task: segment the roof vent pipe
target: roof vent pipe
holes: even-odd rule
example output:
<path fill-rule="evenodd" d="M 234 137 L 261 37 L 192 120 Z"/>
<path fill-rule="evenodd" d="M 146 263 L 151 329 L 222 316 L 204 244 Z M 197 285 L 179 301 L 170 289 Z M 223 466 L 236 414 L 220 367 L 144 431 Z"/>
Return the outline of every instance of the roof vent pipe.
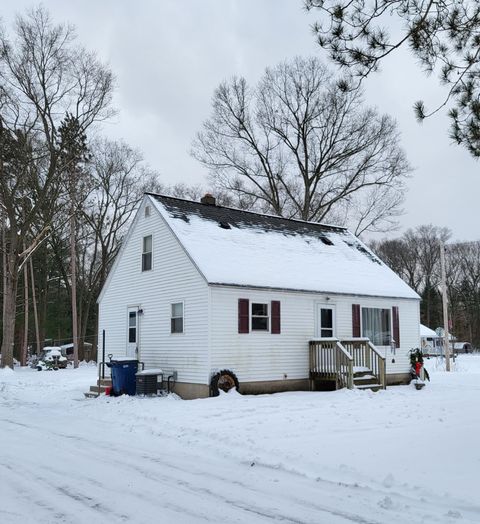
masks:
<path fill-rule="evenodd" d="M 216 200 L 214 196 L 209 193 L 206 193 L 201 199 L 200 202 L 203 204 L 216 206 Z"/>

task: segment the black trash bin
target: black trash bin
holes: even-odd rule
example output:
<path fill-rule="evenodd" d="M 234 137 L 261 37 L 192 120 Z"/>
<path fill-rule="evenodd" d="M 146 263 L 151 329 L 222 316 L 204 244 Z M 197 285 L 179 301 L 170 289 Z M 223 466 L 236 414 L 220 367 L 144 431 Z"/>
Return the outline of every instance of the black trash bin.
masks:
<path fill-rule="evenodd" d="M 118 396 L 124 394 L 131 395 L 135 395 L 136 391 L 136 381 L 135 376 L 138 370 L 138 366 L 139 362 L 135 359 L 125 358 L 110 359 L 110 362 L 107 362 L 107 366 L 111 369 L 112 387 L 113 395 Z"/>

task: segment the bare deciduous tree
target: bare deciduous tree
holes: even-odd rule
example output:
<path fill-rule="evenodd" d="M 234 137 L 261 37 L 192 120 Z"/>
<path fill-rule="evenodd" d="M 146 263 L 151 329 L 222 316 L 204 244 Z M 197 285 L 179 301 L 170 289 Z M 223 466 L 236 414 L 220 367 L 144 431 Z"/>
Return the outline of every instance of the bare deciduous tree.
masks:
<path fill-rule="evenodd" d="M 407 231 L 398 239 L 390 239 L 372 243 L 373 250 L 402 278 L 422 297 L 421 312 L 422 322 L 429 326 L 435 323 L 440 324 L 442 316 L 440 308 L 441 301 L 439 293 L 440 277 L 440 244 L 447 241 L 452 233 L 448 229 L 431 225 L 423 225 Z"/>
<path fill-rule="evenodd" d="M 76 265 L 78 272 L 76 283 L 78 290 L 78 307 L 79 345 L 81 348 L 88 328 L 97 322 L 94 310 L 96 298 L 106 280 L 108 272 L 119 249 L 131 217 L 145 190 L 157 190 L 160 186 L 157 181 L 157 175 L 144 166 L 141 154 L 124 143 L 98 139 L 88 146 L 91 156 L 82 174 L 85 184 L 89 189 L 88 195 L 76 208 Z M 57 227 L 49 240 L 55 254 L 56 264 L 59 269 L 68 292 L 72 295 L 68 260 L 66 253 L 69 242 L 68 233 Z M 64 215 L 69 213 L 65 208 Z"/>
<path fill-rule="evenodd" d="M 6 274 L 4 319 L 1 366 L 13 366 L 13 340 L 18 278 L 19 272 L 52 226 L 52 216 L 56 209 L 56 199 L 60 186 L 58 179 L 62 170 L 56 145 L 58 124 L 68 112 L 78 120 L 83 131 L 95 122 L 107 118 L 111 113 L 110 107 L 113 85 L 113 78 L 110 70 L 100 63 L 93 54 L 76 45 L 74 32 L 70 26 L 54 24 L 45 8 L 39 7 L 16 19 L 12 40 L 4 30 L 0 34 L 0 115 L 2 150 L 2 164 L 0 168 L 0 200 L 6 216 L 7 243 L 6 263 L 4 270 Z M 19 236 L 29 243 L 23 250 L 18 241 Z M 8 155 L 10 149 L 16 155 L 14 162 Z"/>
<path fill-rule="evenodd" d="M 399 145 L 399 134 L 393 119 L 363 105 L 362 94 L 343 80 L 336 80 L 317 58 L 298 58 L 267 70 L 255 89 L 250 88 L 242 77 L 220 84 L 213 95 L 213 112 L 194 142 L 192 155 L 210 169 L 213 183 L 217 187 L 249 202 L 261 210 L 284 216 L 322 222 L 347 215 L 350 223 L 358 231 L 379 230 L 390 226 L 402 203 L 405 178 L 409 170 L 408 163 Z"/>

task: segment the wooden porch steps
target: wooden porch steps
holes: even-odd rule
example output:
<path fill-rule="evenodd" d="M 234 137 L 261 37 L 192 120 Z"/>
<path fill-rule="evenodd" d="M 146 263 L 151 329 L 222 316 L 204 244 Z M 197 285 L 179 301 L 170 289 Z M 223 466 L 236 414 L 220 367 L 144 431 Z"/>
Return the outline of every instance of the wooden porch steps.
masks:
<path fill-rule="evenodd" d="M 112 386 L 112 382 L 110 378 L 106 378 L 104 379 L 100 379 L 99 384 L 98 382 L 94 385 L 90 386 L 90 387 L 89 391 L 84 393 L 85 398 L 95 398 L 97 397 L 106 391 L 107 387 L 111 387 Z"/>
<path fill-rule="evenodd" d="M 362 385 L 355 385 L 355 389 L 366 390 L 368 389 L 375 392 L 378 391 L 383 388 L 381 384 L 364 384 Z"/>
<path fill-rule="evenodd" d="M 368 338 L 355 337 L 339 339 L 335 337 L 326 337 L 309 340 L 310 380 L 310 386 L 312 390 L 317 390 L 332 389 L 348 388 L 369 389 L 375 391 L 386 388 L 386 359 L 372 343 Z"/>
<path fill-rule="evenodd" d="M 373 391 L 377 391 L 383 389 L 381 384 L 378 383 L 378 379 L 373 375 L 371 370 L 365 368 L 360 371 L 355 371 L 354 374 L 353 381 L 355 389 L 365 390 L 369 389 Z"/>

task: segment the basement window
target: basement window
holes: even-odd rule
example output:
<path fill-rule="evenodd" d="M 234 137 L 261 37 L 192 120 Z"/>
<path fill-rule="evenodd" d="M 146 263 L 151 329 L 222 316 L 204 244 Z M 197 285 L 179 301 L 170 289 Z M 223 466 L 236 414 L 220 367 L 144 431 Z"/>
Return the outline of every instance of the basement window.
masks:
<path fill-rule="evenodd" d="M 180 303 L 175 303 L 171 304 L 171 334 L 179 333 L 183 333 L 184 327 L 184 306 L 183 302 L 178 302 Z"/>
<path fill-rule="evenodd" d="M 268 304 L 260 303 L 252 303 L 251 308 L 251 327 L 252 331 L 269 331 L 269 317 Z"/>
<path fill-rule="evenodd" d="M 142 260 L 142 271 L 148 271 L 152 269 L 152 234 L 147 236 L 143 237 Z"/>

